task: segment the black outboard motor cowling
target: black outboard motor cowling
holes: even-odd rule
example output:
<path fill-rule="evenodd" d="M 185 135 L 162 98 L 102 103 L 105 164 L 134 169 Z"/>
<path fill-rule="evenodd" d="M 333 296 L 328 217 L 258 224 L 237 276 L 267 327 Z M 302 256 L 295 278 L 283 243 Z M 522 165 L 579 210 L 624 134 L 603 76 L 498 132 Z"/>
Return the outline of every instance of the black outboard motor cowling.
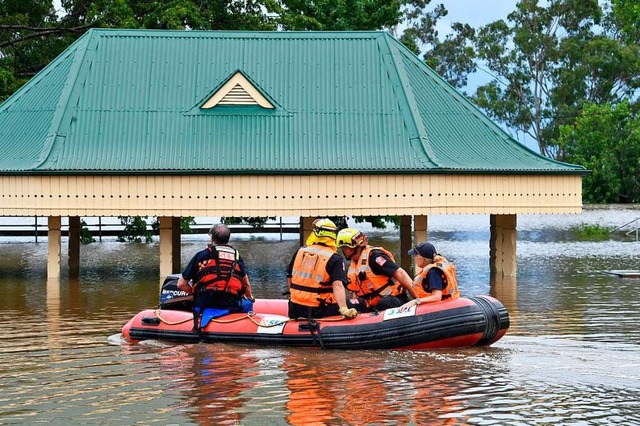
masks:
<path fill-rule="evenodd" d="M 162 286 L 160 294 L 160 309 L 174 310 L 191 311 L 193 310 L 193 295 L 180 290 L 177 285 L 180 274 L 173 274 L 167 276 Z"/>

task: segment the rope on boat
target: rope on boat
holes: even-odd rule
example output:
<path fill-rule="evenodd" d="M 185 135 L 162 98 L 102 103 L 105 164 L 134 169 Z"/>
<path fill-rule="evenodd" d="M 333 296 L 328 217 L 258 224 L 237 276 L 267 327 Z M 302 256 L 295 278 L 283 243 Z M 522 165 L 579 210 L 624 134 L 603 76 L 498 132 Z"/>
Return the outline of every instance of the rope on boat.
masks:
<path fill-rule="evenodd" d="M 293 321 L 308 321 L 308 318 L 301 317 L 297 318 L 289 318 L 280 322 L 268 325 L 263 325 L 255 320 L 253 317 L 255 314 L 254 312 L 250 312 L 246 315 L 238 318 L 227 320 L 211 319 L 210 322 L 225 323 L 230 323 L 238 321 L 245 319 L 248 319 L 257 325 L 266 328 L 279 326 L 288 322 Z M 342 321 L 347 318 L 343 317 L 341 318 L 325 318 L 315 319 L 316 322 L 329 322 Z"/>
<path fill-rule="evenodd" d="M 189 318 L 182 320 L 174 322 L 168 321 L 163 318 L 160 314 L 161 310 L 156 308 L 155 313 L 155 314 L 160 321 L 168 325 L 176 325 L 191 321 L 193 321 L 193 318 Z"/>
<path fill-rule="evenodd" d="M 262 327 L 266 328 L 280 326 L 290 321 L 308 321 L 308 318 L 304 318 L 302 317 L 293 319 L 289 318 L 280 322 L 268 325 L 264 325 L 256 321 L 253 317 L 255 314 L 254 312 L 250 312 L 243 316 L 229 320 L 211 319 L 210 322 L 214 322 L 223 324 L 236 322 L 244 319 L 248 319 L 256 325 Z M 160 315 L 161 310 L 156 308 L 155 314 L 159 320 L 168 325 L 178 325 L 186 322 L 193 321 L 193 319 L 189 318 L 178 321 L 173 322 L 165 319 Z M 323 318 L 315 319 L 316 322 L 331 322 L 342 321 L 346 319 L 345 316 L 341 318 Z"/>

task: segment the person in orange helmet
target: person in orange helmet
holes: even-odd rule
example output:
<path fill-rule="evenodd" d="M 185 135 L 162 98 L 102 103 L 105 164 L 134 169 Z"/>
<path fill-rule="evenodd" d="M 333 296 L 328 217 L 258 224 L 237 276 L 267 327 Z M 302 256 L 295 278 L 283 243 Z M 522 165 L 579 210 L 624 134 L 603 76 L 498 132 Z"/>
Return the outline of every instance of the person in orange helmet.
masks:
<path fill-rule="evenodd" d="M 345 266 L 342 257 L 336 253 L 336 244 L 337 226 L 328 218 L 317 219 L 313 222 L 312 231 L 306 242 L 306 246 L 300 248 L 294 255 L 287 269 L 287 279 L 290 295 L 288 317 L 293 318 L 321 318 L 340 314 L 347 318 L 355 318 L 358 314 L 357 310 L 349 307 L 347 303 L 344 285 L 346 284 Z"/>
<path fill-rule="evenodd" d="M 339 232 L 337 238 L 337 245 L 341 248 L 343 253 L 350 263 L 347 275 L 348 279 L 347 289 L 353 292 L 357 297 L 359 303 L 357 309 L 363 312 L 378 311 L 400 306 L 408 301 L 407 293 L 413 297 L 418 297 L 413 287 L 411 279 L 405 270 L 396 264 L 393 255 L 387 250 L 382 247 L 376 247 L 369 245 L 367 236 L 356 228 L 346 228 Z"/>

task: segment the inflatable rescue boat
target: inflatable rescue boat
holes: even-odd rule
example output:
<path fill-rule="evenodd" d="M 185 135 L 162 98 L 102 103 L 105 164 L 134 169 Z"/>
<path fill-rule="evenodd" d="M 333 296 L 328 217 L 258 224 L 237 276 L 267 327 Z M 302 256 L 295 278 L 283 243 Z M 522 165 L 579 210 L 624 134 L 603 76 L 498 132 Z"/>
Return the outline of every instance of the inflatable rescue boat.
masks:
<path fill-rule="evenodd" d="M 417 305 L 404 312 L 397 308 L 371 313 L 364 313 L 353 319 L 347 319 L 340 316 L 317 319 L 291 319 L 287 317 L 288 300 L 258 299 L 252 305 L 247 301 L 246 312 L 229 314 L 226 310 L 205 309 L 200 322 L 200 330 L 194 329 L 193 313 L 190 309 L 189 296 L 176 289 L 168 289 L 166 281 L 162 291 L 160 308 L 144 310 L 133 317 L 122 329 L 123 336 L 132 341 L 154 339 L 181 342 L 235 343 L 280 346 L 319 347 L 325 349 L 410 349 L 414 350 L 479 346 L 489 345 L 500 339 L 506 332 L 510 324 L 508 312 L 501 302 L 489 296 L 478 296 Z"/>

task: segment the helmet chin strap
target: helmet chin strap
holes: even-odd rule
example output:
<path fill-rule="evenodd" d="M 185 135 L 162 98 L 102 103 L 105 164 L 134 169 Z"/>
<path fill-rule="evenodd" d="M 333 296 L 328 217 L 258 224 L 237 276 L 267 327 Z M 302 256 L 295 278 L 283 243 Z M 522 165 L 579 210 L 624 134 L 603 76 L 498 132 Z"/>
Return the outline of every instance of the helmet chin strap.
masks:
<path fill-rule="evenodd" d="M 346 260 L 352 260 L 356 255 L 359 257 L 362 251 L 363 247 L 361 246 L 357 246 L 354 248 L 348 247 L 353 250 L 353 251 L 350 256 L 347 256 L 345 253 L 345 257 L 348 259 Z M 343 252 L 344 254 L 344 249 Z"/>

